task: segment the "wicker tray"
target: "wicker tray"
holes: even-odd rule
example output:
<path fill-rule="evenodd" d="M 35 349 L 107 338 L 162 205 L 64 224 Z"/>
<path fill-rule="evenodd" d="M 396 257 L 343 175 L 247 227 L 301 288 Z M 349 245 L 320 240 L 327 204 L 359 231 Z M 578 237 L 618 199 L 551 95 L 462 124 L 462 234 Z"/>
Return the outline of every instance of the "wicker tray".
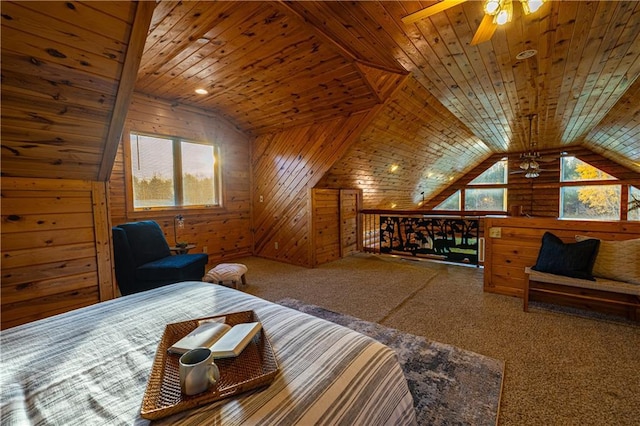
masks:
<path fill-rule="evenodd" d="M 148 419 L 157 419 L 219 400 L 250 390 L 270 384 L 279 370 L 273 350 L 263 329 L 256 335 L 238 357 L 221 359 L 215 361 L 220 371 L 220 380 L 206 392 L 192 396 L 183 395 L 180 390 L 179 369 L 179 355 L 167 354 L 167 349 L 181 338 L 196 328 L 199 321 L 204 319 L 226 317 L 225 322 L 231 326 L 241 323 L 260 321 L 253 311 L 243 311 L 206 318 L 201 318 L 167 325 L 158 347 L 141 407 L 141 417 Z"/>

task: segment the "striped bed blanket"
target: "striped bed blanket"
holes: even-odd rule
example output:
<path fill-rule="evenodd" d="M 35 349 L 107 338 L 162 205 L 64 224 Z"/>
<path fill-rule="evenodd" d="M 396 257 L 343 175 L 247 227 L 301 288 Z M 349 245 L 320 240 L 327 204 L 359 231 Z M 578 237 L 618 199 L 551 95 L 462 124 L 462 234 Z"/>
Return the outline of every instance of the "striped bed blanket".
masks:
<path fill-rule="evenodd" d="M 280 369 L 274 381 L 267 388 L 239 395 L 167 417 L 153 423 L 179 424 L 348 425 L 391 425 L 416 424 L 412 398 L 394 352 L 376 341 L 349 329 L 226 287 L 199 282 L 183 282 L 105 302 L 6 330 L 0 333 L 2 368 L 0 372 L 1 425 L 41 424 L 74 425 L 149 424 L 140 415 L 140 407 L 156 350 L 166 324 L 238 311 L 255 310 L 273 347 Z"/>

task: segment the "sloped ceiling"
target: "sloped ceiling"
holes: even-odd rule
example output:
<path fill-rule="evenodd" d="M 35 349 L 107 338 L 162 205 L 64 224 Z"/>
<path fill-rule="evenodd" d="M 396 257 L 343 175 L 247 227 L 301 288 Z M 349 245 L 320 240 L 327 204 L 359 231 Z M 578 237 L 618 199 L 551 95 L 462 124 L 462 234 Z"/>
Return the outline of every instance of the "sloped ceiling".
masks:
<path fill-rule="evenodd" d="M 136 70 L 153 10 L 153 3 L 113 2 L 9 2 L 1 1 L 2 43 L 2 114 L 2 176 L 105 180 L 109 176 L 133 87 Z"/>
<path fill-rule="evenodd" d="M 366 64 L 388 73 L 410 72 L 410 77 L 352 148 L 323 179 L 323 185 L 348 182 L 367 190 L 367 206 L 386 206 L 385 192 L 406 193 L 404 198 L 413 200 L 423 190 L 426 200 L 492 154 L 522 152 L 533 146 L 541 150 L 581 144 L 636 171 L 640 171 L 640 138 L 638 90 L 640 70 L 640 2 L 550 2 L 534 15 L 524 16 L 516 4 L 512 23 L 497 30 L 491 41 L 473 47 L 469 44 L 483 15 L 481 2 L 472 0 L 414 24 L 404 25 L 400 18 L 435 2 L 377 1 L 351 2 L 306 1 L 302 2 L 210 2 L 159 3 L 138 75 L 137 91 L 217 111 L 248 133 L 260 134 L 362 111 L 383 100 L 375 95 L 357 64 Z M 519 51 L 536 48 L 538 55 L 524 60 L 515 59 Z M 389 166 L 397 164 L 402 178 L 389 177 Z M 199 86 L 210 92 L 203 97 L 193 93 Z M 530 130 L 527 115 L 536 114 Z"/>
<path fill-rule="evenodd" d="M 150 95 L 215 111 L 234 123 L 245 132 L 257 134 L 325 120 L 369 109 L 380 101 L 355 61 L 334 44 L 325 40 L 279 3 L 265 2 L 203 2 L 161 3 L 157 8 L 144 52 L 136 86 L 137 91 Z M 209 93 L 205 95 L 196 94 L 195 89 L 206 89 Z"/>
<path fill-rule="evenodd" d="M 376 1 L 350 2 L 325 1 L 283 2 L 161 2 L 155 8 L 137 77 L 136 91 L 219 113 L 246 133 L 257 135 L 354 114 L 386 101 L 384 110 L 324 179 L 329 182 L 351 166 L 355 183 L 368 174 L 379 190 L 413 193 L 424 187 L 426 199 L 492 154 L 521 152 L 534 145 L 536 149 L 555 149 L 570 145 L 583 145 L 640 173 L 640 79 L 640 1 L 592 1 L 548 2 L 535 15 L 523 16 L 516 2 L 513 21 L 496 31 L 491 41 L 471 47 L 470 42 L 483 14 L 480 1 L 469 1 L 408 26 L 400 18 L 436 2 Z M 124 68 L 125 48 L 132 26 L 133 2 L 2 2 L 2 175 L 9 176 L 92 178 L 104 175 L 104 155 L 113 152 L 112 134 L 118 86 Z M 391 100 L 371 83 L 385 80 L 376 74 L 388 74 L 393 82 L 398 75 L 411 74 Z M 402 179 L 390 179 L 381 173 L 393 163 L 399 163 Z M 516 60 L 517 53 L 532 48 L 539 52 L 531 59 Z M 193 92 L 202 86 L 210 93 L 201 97 Z M 530 140 L 528 114 L 535 114 Z M 429 175 L 442 177 L 427 182 Z"/>

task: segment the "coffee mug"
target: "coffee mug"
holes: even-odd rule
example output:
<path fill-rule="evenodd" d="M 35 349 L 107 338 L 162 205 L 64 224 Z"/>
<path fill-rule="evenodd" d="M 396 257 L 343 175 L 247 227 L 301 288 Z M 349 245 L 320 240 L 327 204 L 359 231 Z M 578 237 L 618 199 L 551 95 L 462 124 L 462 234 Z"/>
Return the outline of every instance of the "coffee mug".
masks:
<path fill-rule="evenodd" d="M 188 395 L 194 395 L 205 391 L 220 378 L 219 368 L 214 363 L 213 355 L 210 349 L 202 347 L 193 349 L 183 354 L 180 358 L 179 362 L 180 384 L 182 393 Z"/>

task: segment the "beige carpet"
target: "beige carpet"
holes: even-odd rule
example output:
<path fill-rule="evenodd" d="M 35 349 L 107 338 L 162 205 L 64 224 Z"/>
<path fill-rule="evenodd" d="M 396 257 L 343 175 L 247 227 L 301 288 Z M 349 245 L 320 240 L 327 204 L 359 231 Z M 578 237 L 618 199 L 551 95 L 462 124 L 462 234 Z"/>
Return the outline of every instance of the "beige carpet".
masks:
<path fill-rule="evenodd" d="M 247 292 L 272 301 L 289 297 L 435 340 L 506 361 L 504 386 L 498 424 L 503 425 L 639 425 L 640 419 L 640 326 L 584 318 L 535 308 L 529 313 L 523 313 L 521 299 L 487 293 L 482 290 L 482 269 L 429 262 L 417 262 L 379 255 L 360 254 L 312 269 L 308 269 L 254 257 L 233 260 L 246 264 L 248 285 L 240 288 Z"/>

